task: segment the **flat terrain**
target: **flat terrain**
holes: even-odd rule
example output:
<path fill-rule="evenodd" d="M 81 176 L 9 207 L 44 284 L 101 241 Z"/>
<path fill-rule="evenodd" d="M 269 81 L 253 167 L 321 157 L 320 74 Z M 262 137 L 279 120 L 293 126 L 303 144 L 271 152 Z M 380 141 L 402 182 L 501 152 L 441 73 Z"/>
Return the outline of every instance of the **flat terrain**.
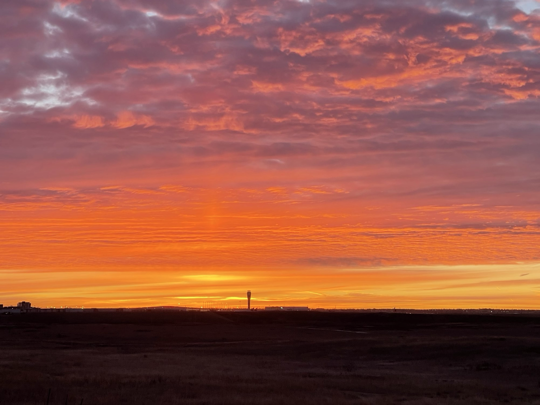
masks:
<path fill-rule="evenodd" d="M 371 313 L 291 313 L 133 312 L 128 313 L 51 313 L 0 316 L 0 405 L 45 404 L 50 389 L 49 405 L 73 404 L 95 405 L 124 404 L 406 404 L 540 404 L 540 318 L 531 316 L 437 315 Z"/>

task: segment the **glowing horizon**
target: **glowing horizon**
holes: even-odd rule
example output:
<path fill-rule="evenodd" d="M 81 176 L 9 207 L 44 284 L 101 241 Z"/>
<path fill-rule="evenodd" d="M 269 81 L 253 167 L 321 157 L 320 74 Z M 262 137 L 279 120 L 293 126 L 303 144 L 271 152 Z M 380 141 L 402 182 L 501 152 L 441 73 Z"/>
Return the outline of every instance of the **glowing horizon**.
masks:
<path fill-rule="evenodd" d="M 0 4 L 0 204 L 0 303 L 6 305 L 25 300 L 36 306 L 134 307 L 232 302 L 252 289 L 254 306 L 283 305 L 348 308 L 507 308 L 540 309 L 540 8 L 540 2 L 527 0 L 374 1 L 325 0 L 268 2 L 261 0 L 194 1 L 148 0 L 18 0 Z"/>

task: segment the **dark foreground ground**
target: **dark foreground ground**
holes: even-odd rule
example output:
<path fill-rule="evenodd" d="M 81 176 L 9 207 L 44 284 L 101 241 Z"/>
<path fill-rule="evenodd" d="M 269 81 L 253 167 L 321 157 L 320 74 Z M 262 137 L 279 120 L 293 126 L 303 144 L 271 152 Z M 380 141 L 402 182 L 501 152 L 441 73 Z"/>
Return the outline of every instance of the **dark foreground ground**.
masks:
<path fill-rule="evenodd" d="M 0 316 L 0 404 L 45 404 L 50 389 L 49 405 L 74 404 L 94 405 L 101 404 L 369 404 L 540 404 L 540 318 L 519 316 L 370 314 L 352 313 L 182 313 L 151 312 L 147 313 L 99 313 L 31 314 Z"/>

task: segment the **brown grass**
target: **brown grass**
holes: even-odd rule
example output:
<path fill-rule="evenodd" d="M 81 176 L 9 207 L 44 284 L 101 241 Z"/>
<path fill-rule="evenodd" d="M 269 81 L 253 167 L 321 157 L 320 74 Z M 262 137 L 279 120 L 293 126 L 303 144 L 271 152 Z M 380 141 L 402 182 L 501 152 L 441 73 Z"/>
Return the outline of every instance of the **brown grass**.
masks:
<path fill-rule="evenodd" d="M 50 405 L 77 404 L 84 398 L 84 405 L 141 404 L 388 404 L 540 404 L 540 320 L 535 318 L 475 317 L 447 317 L 340 314 L 152 314 L 40 314 L 25 316 L 0 317 L 0 405 L 43 405 L 51 389 Z"/>

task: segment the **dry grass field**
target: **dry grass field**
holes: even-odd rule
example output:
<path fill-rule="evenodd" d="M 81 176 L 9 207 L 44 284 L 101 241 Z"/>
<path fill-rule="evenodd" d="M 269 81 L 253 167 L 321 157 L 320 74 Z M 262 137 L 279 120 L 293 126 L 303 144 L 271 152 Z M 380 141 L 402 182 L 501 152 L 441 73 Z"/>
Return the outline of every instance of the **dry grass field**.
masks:
<path fill-rule="evenodd" d="M 50 390 L 49 404 L 119 405 L 204 404 L 485 404 L 503 403 L 518 404 L 540 404 L 540 318 L 519 316 L 371 314 L 365 313 L 210 313 L 143 312 L 139 313 L 97 313 L 27 314 L 0 317 L 0 405 L 45 405 Z"/>

